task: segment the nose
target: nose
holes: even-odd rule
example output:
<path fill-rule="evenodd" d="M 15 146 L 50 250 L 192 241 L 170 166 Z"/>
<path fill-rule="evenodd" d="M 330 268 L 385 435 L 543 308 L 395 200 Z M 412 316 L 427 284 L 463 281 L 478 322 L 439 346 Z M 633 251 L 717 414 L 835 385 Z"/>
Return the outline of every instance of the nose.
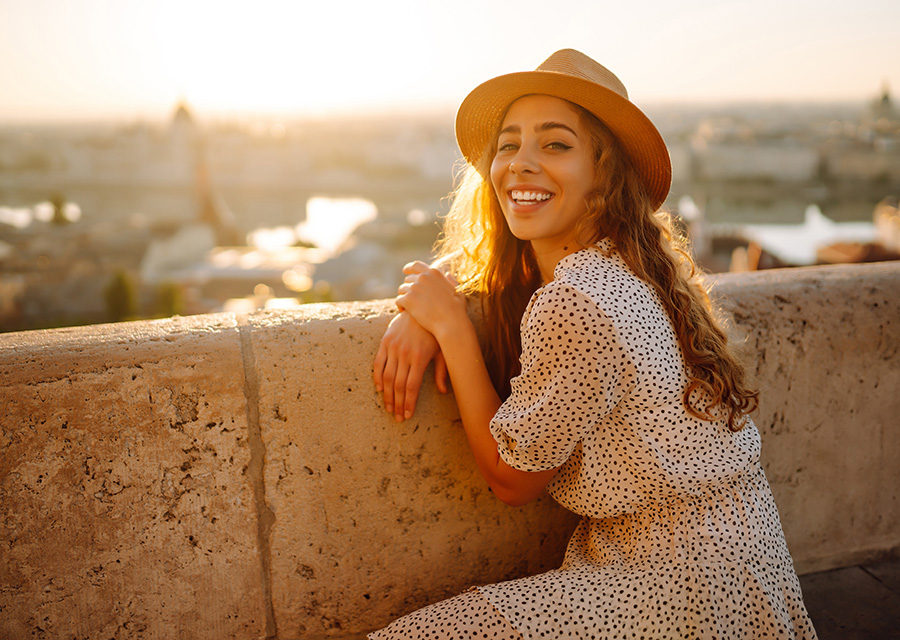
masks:
<path fill-rule="evenodd" d="M 511 160 L 508 166 L 510 172 L 519 175 L 525 173 L 535 173 L 537 170 L 537 164 L 531 154 L 523 147 L 518 150 L 516 154 Z"/>

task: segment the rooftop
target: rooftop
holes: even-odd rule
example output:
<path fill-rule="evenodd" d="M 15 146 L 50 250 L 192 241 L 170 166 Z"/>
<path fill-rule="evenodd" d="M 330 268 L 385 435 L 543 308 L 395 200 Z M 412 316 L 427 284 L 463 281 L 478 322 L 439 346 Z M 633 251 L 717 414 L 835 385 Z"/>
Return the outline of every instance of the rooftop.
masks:
<path fill-rule="evenodd" d="M 804 575 L 800 579 L 806 605 L 821 640 L 895 640 L 900 638 L 900 559 L 889 559 L 884 561 Z"/>

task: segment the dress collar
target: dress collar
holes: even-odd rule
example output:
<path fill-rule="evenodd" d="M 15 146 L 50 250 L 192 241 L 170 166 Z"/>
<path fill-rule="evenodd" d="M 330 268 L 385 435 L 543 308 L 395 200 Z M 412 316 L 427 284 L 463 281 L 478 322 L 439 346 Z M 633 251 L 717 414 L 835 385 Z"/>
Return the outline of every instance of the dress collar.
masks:
<path fill-rule="evenodd" d="M 562 270 L 573 268 L 577 267 L 583 260 L 588 259 L 591 255 L 599 252 L 603 255 L 607 255 L 615 249 L 615 245 L 611 239 L 604 237 L 593 244 L 570 254 L 564 257 L 559 261 L 554 269 L 554 280 L 559 278 Z"/>

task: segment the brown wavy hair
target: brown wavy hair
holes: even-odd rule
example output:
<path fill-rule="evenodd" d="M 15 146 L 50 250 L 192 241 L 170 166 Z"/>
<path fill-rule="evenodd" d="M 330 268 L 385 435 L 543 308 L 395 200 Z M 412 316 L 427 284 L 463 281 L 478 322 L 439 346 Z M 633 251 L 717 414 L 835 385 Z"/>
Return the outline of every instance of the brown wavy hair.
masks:
<path fill-rule="evenodd" d="M 580 245 L 587 247 L 607 237 L 632 271 L 655 289 L 673 325 L 687 368 L 689 381 L 682 398 L 688 413 L 703 420 L 725 419 L 730 429 L 738 432 L 745 424 L 744 416 L 758 407 L 758 392 L 749 385 L 743 365 L 729 348 L 728 340 L 690 254 L 686 239 L 675 231 L 671 217 L 665 210 L 655 211 L 638 176 L 615 137 L 596 116 L 571 102 L 589 134 L 595 151 L 595 186 L 586 199 L 586 214 L 578 221 L 577 236 Z M 459 182 L 437 246 L 438 256 L 454 271 L 464 292 L 480 297 L 486 328 L 484 357 L 497 392 L 504 398 L 510 394 L 510 379 L 520 372 L 520 321 L 530 298 L 541 284 L 541 276 L 530 244 L 515 237 L 510 231 L 489 180 L 490 166 L 496 151 L 494 141 L 482 155 L 477 166 L 468 166 Z"/>

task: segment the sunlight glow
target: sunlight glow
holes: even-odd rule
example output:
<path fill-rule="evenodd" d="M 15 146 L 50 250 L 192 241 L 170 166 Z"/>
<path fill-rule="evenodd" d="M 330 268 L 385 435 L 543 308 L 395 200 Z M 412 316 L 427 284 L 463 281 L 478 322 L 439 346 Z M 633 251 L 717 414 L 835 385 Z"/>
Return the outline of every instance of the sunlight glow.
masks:
<path fill-rule="evenodd" d="M 255 11 L 250 15 L 246 3 L 226 2 L 214 4 L 173 0 L 156 0 L 148 16 L 162 79 L 193 103 L 206 108 L 246 111 L 279 111 L 324 109 L 338 104 L 347 105 L 386 102 L 398 96 L 390 72 L 401 60 L 407 68 L 401 69 L 412 80 L 427 56 L 405 54 L 409 40 L 397 42 L 387 37 L 375 47 L 358 46 L 372 40 L 372 25 L 384 19 L 384 7 L 376 3 L 280 2 L 264 1 L 254 3 Z M 416 23 L 427 3 L 399 2 L 391 14 L 391 31 L 410 34 L 408 39 L 421 30 Z"/>
<path fill-rule="evenodd" d="M 272 228 L 258 228 L 251 232 L 247 236 L 247 240 L 250 245 L 265 251 L 273 251 L 294 245 L 297 240 L 297 236 L 293 228 L 284 226 Z"/>
<path fill-rule="evenodd" d="M 360 198 L 336 198 L 314 197 L 307 202 L 306 221 L 297 226 L 297 235 L 302 239 L 307 240 L 327 251 L 336 251 L 359 225 L 375 219 L 377 215 L 377 208 L 371 200 Z"/>
<path fill-rule="evenodd" d="M 900 40 L 896 36 L 900 5 L 894 0 L 751 0 L 739 2 L 642 0 L 628 5 L 565 0 L 520 0 L 516 5 L 478 0 L 456 0 L 452 3 L 409 0 L 318 2 L 303 0 L 153 0 L 78 0 L 32 0 L 0 3 L 0 58 L 16 62 L 0 66 L 0 116 L 110 112 L 167 111 L 181 99 L 202 112 L 255 112 L 314 115 L 381 109 L 453 108 L 478 83 L 497 74 L 532 68 L 557 48 L 577 47 L 620 74 L 636 100 L 869 99 L 885 81 L 895 90 L 900 89 Z"/>

